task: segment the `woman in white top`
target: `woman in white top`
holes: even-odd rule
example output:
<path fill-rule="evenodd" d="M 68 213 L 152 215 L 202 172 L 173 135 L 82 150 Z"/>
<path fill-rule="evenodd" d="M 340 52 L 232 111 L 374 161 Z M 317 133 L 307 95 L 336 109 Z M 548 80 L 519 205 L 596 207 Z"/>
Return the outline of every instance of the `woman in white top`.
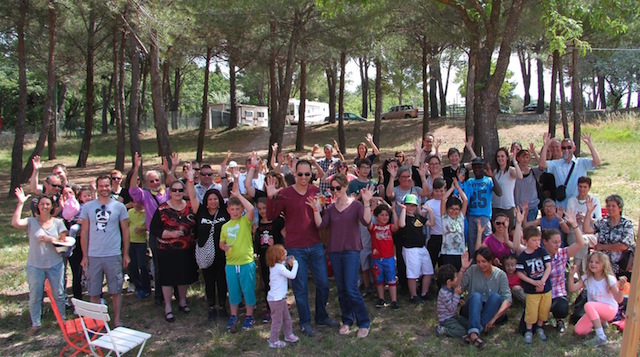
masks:
<path fill-rule="evenodd" d="M 514 192 L 516 180 L 524 178 L 522 172 L 519 166 L 515 160 L 517 153 L 514 154 L 513 161 L 514 165 L 510 165 L 509 151 L 504 147 L 498 149 L 495 155 L 496 170 L 495 171 L 495 178 L 498 182 L 502 190 L 502 196 L 497 196 L 494 192 L 492 200 L 492 216 L 496 216 L 497 213 L 504 213 L 509 219 L 510 225 L 509 230 L 515 229 L 515 203 Z"/>

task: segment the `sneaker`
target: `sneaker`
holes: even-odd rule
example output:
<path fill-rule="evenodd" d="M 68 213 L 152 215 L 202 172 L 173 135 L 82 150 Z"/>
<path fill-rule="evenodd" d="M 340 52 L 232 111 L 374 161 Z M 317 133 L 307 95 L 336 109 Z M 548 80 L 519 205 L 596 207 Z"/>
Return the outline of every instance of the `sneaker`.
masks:
<path fill-rule="evenodd" d="M 547 337 L 544 332 L 543 328 L 540 327 L 536 329 L 536 333 L 542 342 L 543 341 L 547 341 Z"/>
<path fill-rule="evenodd" d="M 391 309 L 395 310 L 399 309 L 399 306 L 397 301 L 392 301 L 391 304 Z"/>
<path fill-rule="evenodd" d="M 299 341 L 299 337 L 293 334 L 292 334 L 284 338 L 286 342 L 295 343 Z"/>
<path fill-rule="evenodd" d="M 280 340 L 279 340 L 275 342 L 269 342 L 269 347 L 277 349 L 278 348 L 282 348 L 286 347 L 286 343 Z"/>
<path fill-rule="evenodd" d="M 339 329 L 339 334 L 341 335 L 345 335 L 349 334 L 350 330 L 350 327 L 351 326 L 342 324 Z"/>
<path fill-rule="evenodd" d="M 264 316 L 262 322 L 265 323 L 269 323 L 271 320 L 270 313 L 271 312 L 267 311 Z"/>
<path fill-rule="evenodd" d="M 524 336 L 525 338 L 525 344 L 532 344 L 533 337 L 533 333 L 531 331 L 527 331 Z"/>
<path fill-rule="evenodd" d="M 319 323 L 316 323 L 317 327 L 318 326 L 337 327 L 341 325 L 330 318 L 328 316 L 325 320 Z"/>
<path fill-rule="evenodd" d="M 234 326 L 237 322 L 238 320 L 237 316 L 233 315 L 231 315 L 229 319 L 229 321 L 226 326 L 227 331 L 230 331 Z"/>
<path fill-rule="evenodd" d="M 359 328 L 357 332 L 357 337 L 360 338 L 364 338 L 368 336 L 370 328 Z"/>
<path fill-rule="evenodd" d="M 301 332 L 305 335 L 309 337 L 314 337 L 316 333 L 315 332 L 310 325 L 309 323 L 301 325 Z"/>
<path fill-rule="evenodd" d="M 130 293 L 135 291 L 135 286 L 133 284 L 129 284 L 127 288 L 127 292 Z"/>
<path fill-rule="evenodd" d="M 137 291 L 137 298 L 142 299 L 149 297 L 151 293 L 149 291 L 141 290 L 139 291 Z"/>
<path fill-rule="evenodd" d="M 445 327 L 440 325 L 436 325 L 435 329 L 436 335 L 436 336 L 441 337 L 445 336 L 447 333 L 447 331 Z"/>
<path fill-rule="evenodd" d="M 420 298 L 424 301 L 434 301 L 435 299 L 436 298 L 432 295 L 428 293 L 424 295 L 421 295 Z"/>
<path fill-rule="evenodd" d="M 249 330 L 253 326 L 255 322 L 253 317 L 251 316 L 246 316 L 242 327 L 245 331 Z"/>
<path fill-rule="evenodd" d="M 41 326 L 32 326 L 26 333 L 27 336 L 33 336 L 39 334 L 39 333 L 41 330 L 42 329 Z"/>
<path fill-rule="evenodd" d="M 565 325 L 563 320 L 557 320 L 556 325 L 556 327 L 559 333 L 565 333 L 566 331 Z"/>
<path fill-rule="evenodd" d="M 385 300 L 383 299 L 379 299 L 376 305 L 374 306 L 377 308 L 382 308 L 388 306 Z"/>
<path fill-rule="evenodd" d="M 215 321 L 217 318 L 217 310 L 214 308 L 210 308 L 208 311 L 208 321 Z"/>
<path fill-rule="evenodd" d="M 413 304 L 422 304 L 423 302 L 423 301 L 420 297 L 416 296 L 410 298 L 409 302 Z"/>
<path fill-rule="evenodd" d="M 585 344 L 586 345 L 595 347 L 604 345 L 608 343 L 608 341 L 597 336 L 592 337 L 594 338 L 588 340 L 584 342 Z"/>

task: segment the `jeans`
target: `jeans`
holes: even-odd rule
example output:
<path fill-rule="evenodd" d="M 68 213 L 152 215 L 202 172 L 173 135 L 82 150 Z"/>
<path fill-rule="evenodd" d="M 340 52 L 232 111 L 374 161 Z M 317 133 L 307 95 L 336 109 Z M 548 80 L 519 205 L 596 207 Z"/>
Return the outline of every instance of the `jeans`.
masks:
<path fill-rule="evenodd" d="M 293 280 L 292 285 L 301 326 L 310 323 L 311 317 L 309 304 L 308 279 L 308 274 L 307 269 L 310 270 L 314 280 L 316 292 L 316 301 L 315 320 L 316 324 L 325 322 L 329 317 L 326 308 L 329 292 L 325 250 L 322 244 L 318 244 L 313 246 L 302 248 L 287 248 L 289 255 L 293 255 L 299 264 L 299 268 L 296 278 Z"/>
<path fill-rule="evenodd" d="M 530 222 L 536 220 L 538 215 L 538 207 L 533 207 L 535 208 L 529 208 L 529 210 L 526 218 L 526 222 Z"/>
<path fill-rule="evenodd" d="M 464 306 L 468 308 L 468 334 L 475 333 L 479 334 L 490 320 L 493 318 L 498 311 L 503 301 L 501 296 L 497 293 L 492 293 L 486 302 L 482 303 L 482 295 L 476 292 L 471 294 L 468 298 L 467 302 Z"/>
<path fill-rule="evenodd" d="M 130 256 L 131 260 L 128 269 L 130 278 L 135 286 L 137 291 L 143 291 L 150 292 L 150 288 L 149 269 L 148 269 L 146 256 L 147 250 L 147 243 L 130 243 Z"/>
<path fill-rule="evenodd" d="M 482 225 L 486 225 L 483 235 L 482 239 L 483 239 L 492 233 L 491 226 L 490 222 L 491 218 L 486 216 L 473 216 L 469 215 L 467 218 L 467 225 L 468 229 L 467 234 L 467 239 L 468 249 L 470 260 L 473 256 L 474 258 L 476 239 L 477 241 L 477 221 L 480 220 Z"/>
<path fill-rule="evenodd" d="M 65 301 L 66 295 L 63 288 L 64 272 L 64 265 L 62 261 L 57 264 L 47 269 L 38 268 L 28 265 L 26 266 L 27 280 L 29 287 L 29 308 L 33 327 L 41 326 L 42 304 L 44 292 L 44 285 L 45 279 L 49 280 L 56 305 L 61 316 L 64 320 L 65 314 Z"/>
<path fill-rule="evenodd" d="M 341 318 L 343 325 L 352 326 L 355 319 L 359 328 L 369 328 L 370 324 L 370 319 L 363 299 L 359 292 L 358 285 L 358 276 L 360 264 L 360 252 L 352 250 L 332 252 L 329 255 L 331 262 L 338 291 L 338 298 L 342 316 Z"/>

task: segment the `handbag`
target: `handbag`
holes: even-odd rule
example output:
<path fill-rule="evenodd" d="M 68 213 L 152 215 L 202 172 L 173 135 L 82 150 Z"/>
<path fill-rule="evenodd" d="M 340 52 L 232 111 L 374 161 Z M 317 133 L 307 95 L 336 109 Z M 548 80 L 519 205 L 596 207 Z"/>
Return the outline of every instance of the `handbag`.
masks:
<path fill-rule="evenodd" d="M 212 223 L 209 234 L 209 236 L 206 241 L 201 248 L 196 241 L 195 250 L 195 255 L 196 261 L 198 265 L 201 269 L 205 269 L 209 267 L 213 264 L 215 257 L 215 253 L 216 249 L 214 236 L 215 228 L 214 223 Z M 217 211 L 212 222 L 216 221 L 218 212 Z"/>
<path fill-rule="evenodd" d="M 556 193 L 555 191 L 556 197 L 556 201 L 564 201 L 566 198 L 566 187 L 567 185 L 573 170 L 575 166 L 575 162 L 576 161 L 572 162 L 572 165 L 565 181 L 564 184 L 556 187 Z"/>

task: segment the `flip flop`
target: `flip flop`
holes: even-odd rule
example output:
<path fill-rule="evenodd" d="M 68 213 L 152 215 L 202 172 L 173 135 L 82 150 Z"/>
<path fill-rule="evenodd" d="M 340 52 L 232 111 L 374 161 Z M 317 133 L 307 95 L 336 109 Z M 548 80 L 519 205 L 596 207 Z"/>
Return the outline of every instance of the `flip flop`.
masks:
<path fill-rule="evenodd" d="M 188 305 L 184 305 L 179 307 L 181 311 L 182 311 L 186 314 L 189 314 L 191 311 L 190 307 Z"/>
<path fill-rule="evenodd" d="M 473 344 L 473 346 L 481 350 L 482 349 L 485 347 L 485 343 L 483 340 L 478 337 L 472 341 L 471 340 L 471 344 Z"/>
<path fill-rule="evenodd" d="M 165 313 L 165 320 L 170 323 L 173 323 L 175 320 L 175 318 L 172 312 L 172 311 Z"/>

